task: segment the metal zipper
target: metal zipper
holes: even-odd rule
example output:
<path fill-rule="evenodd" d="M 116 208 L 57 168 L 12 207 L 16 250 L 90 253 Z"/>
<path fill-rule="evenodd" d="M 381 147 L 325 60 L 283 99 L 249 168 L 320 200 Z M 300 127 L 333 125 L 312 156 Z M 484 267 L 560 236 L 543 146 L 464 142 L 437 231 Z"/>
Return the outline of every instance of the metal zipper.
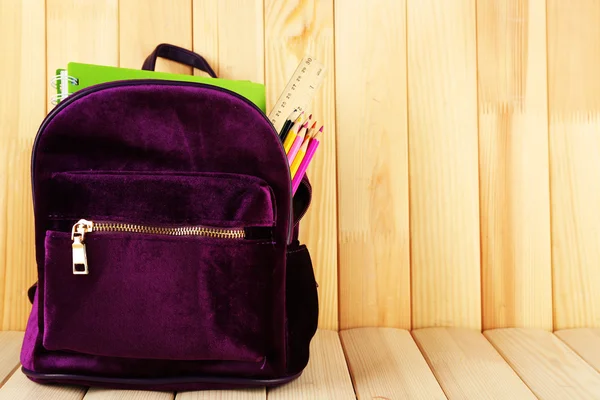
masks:
<path fill-rule="evenodd" d="M 143 225 L 113 222 L 101 222 L 95 223 L 86 219 L 81 219 L 73 225 L 71 237 L 72 241 L 73 263 L 73 275 L 85 275 L 89 274 L 85 241 L 86 234 L 94 232 L 118 232 L 148 234 L 171 236 L 196 236 L 226 239 L 238 240 L 247 238 L 244 228 L 222 228 L 202 226 L 190 226 L 172 227 Z"/>
<path fill-rule="evenodd" d="M 268 116 L 254 103 L 245 97 L 235 92 L 225 88 L 208 84 L 196 82 L 178 81 L 151 79 L 133 79 L 135 80 L 115 81 L 107 82 L 99 84 L 80 90 L 69 96 L 52 109 L 43 121 L 35 137 L 32 148 L 31 167 L 31 178 L 34 208 L 35 208 L 35 164 L 37 152 L 37 148 L 41 134 L 49 123 L 59 112 L 70 104 L 83 97 L 101 90 L 119 87 L 144 85 L 201 87 L 225 93 L 237 98 L 254 108 L 269 125 L 273 134 L 277 140 L 279 149 L 282 156 L 286 161 L 286 165 L 288 165 L 285 150 L 277 132 Z M 293 207 L 289 206 L 289 221 L 287 229 L 287 244 L 291 243 L 293 228 Z M 286 168 L 289 178 L 288 192 L 290 204 L 293 204 L 292 182 L 290 169 Z"/>

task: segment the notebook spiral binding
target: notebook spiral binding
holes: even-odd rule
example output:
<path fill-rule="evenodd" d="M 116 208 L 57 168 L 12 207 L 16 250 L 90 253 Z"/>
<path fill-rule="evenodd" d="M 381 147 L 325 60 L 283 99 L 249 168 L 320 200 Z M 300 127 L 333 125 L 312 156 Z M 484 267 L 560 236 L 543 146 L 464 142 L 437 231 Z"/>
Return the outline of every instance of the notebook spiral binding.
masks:
<path fill-rule="evenodd" d="M 59 74 L 55 75 L 50 81 L 52 88 L 57 89 L 57 93 L 51 96 L 51 101 L 52 105 L 56 105 L 67 97 L 71 94 L 68 90 L 68 84 L 77 85 L 79 84 L 79 80 L 75 77 L 68 75 L 67 70 L 62 70 Z"/>

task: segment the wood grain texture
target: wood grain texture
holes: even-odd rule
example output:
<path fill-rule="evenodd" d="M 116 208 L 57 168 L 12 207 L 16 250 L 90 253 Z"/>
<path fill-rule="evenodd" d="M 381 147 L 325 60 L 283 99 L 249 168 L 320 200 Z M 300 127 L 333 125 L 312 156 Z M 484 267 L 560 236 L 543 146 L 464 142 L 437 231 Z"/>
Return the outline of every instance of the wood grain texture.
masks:
<path fill-rule="evenodd" d="M 587 399 L 600 399 L 600 374 L 585 362 L 554 335 L 544 330 L 512 328 L 514 329 L 501 329 L 486 331 L 484 334 L 538 398 L 542 400 Z"/>
<path fill-rule="evenodd" d="M 192 11 L 193 51 L 204 57 L 219 77 L 221 76 L 220 63 L 220 57 L 219 28 L 220 22 L 219 18 L 220 4 L 223 3 L 210 0 L 193 0 L 192 5 Z M 207 76 L 209 75 L 194 68 L 193 74 Z"/>
<path fill-rule="evenodd" d="M 360 0 L 352 2 L 336 2 L 336 62 L 340 67 L 336 72 L 337 127 L 339 132 L 338 147 L 340 327 L 344 329 L 366 326 L 383 326 L 410 329 L 411 323 L 410 298 L 410 267 L 408 191 L 406 48 L 406 5 L 404 1 L 378 1 Z"/>
<path fill-rule="evenodd" d="M 358 398 L 365 399 L 407 399 L 414 400 L 418 399 L 429 400 L 446 398 L 438 383 L 408 331 L 391 328 L 359 328 L 344 331 L 340 333 L 351 375 Z"/>
<path fill-rule="evenodd" d="M 445 393 L 449 399 L 499 399 L 537 399 L 507 363 L 479 331 L 459 328 L 431 328 L 412 331 L 412 335 Z"/>
<path fill-rule="evenodd" d="M 23 332 L 16 332 L 8 331 L 6 332 L 0 332 L 0 388 L 6 380 L 19 365 L 19 358 L 23 337 Z"/>
<path fill-rule="evenodd" d="M 119 62 L 119 13 L 117 0 L 90 1 L 70 0 L 47 0 L 46 9 L 47 31 L 46 35 L 47 45 L 47 68 L 45 82 L 55 75 L 56 69 L 65 68 L 69 62 L 77 62 L 117 66 Z M 56 90 L 47 84 L 49 110 L 53 107 L 50 103 L 50 96 L 56 94 Z"/>
<path fill-rule="evenodd" d="M 572 329 L 557 331 L 553 333 L 564 342 L 583 359 L 600 373 L 600 329 L 578 328 L 580 329 Z"/>
<path fill-rule="evenodd" d="M 313 186 L 312 203 L 307 214 L 303 218 L 300 224 L 300 240 L 306 244 L 310 250 L 317 281 L 319 285 L 319 299 L 320 305 L 319 326 L 323 329 L 338 330 L 337 219 L 336 155 L 336 123 L 334 103 L 335 99 L 334 87 L 335 79 L 333 27 L 333 0 L 282 1 L 278 0 L 265 0 L 265 54 L 267 105 L 267 113 L 270 111 L 303 57 L 308 53 L 327 67 L 325 79 L 309 110 L 313 115 L 313 119 L 325 125 L 318 152 L 313 159 L 307 172 Z"/>
<path fill-rule="evenodd" d="M 408 91 L 411 256 L 412 288 L 412 315 L 413 329 L 440 326 L 453 326 L 479 329 L 481 325 L 479 228 L 479 196 L 478 171 L 475 4 L 474 0 L 422 0 L 407 2 L 408 74 Z"/>
<path fill-rule="evenodd" d="M 266 388 L 256 388 L 254 389 L 226 390 L 218 390 L 196 391 L 177 393 L 176 400 L 266 400 Z"/>
<path fill-rule="evenodd" d="M 318 330 L 311 343 L 309 363 L 301 376 L 289 384 L 268 390 L 268 400 L 302 400 L 306 399 L 325 400 L 344 400 L 356 399 L 338 333 L 333 331 Z"/>
<path fill-rule="evenodd" d="M 554 329 L 558 330 L 571 328 L 600 327 L 600 275 L 597 270 L 600 260 L 600 231 L 598 227 L 600 223 L 600 134 L 600 81 L 598 73 L 600 62 L 600 25 L 596 24 L 600 16 L 600 2 L 593 0 L 579 0 L 571 4 L 557 0 L 548 0 L 548 83 L 550 127 L 551 200 L 553 251 Z"/>
<path fill-rule="evenodd" d="M 552 330 L 552 300 L 550 232 L 547 99 L 546 80 L 546 13 L 545 0 L 512 0 L 500 2 L 492 0 L 479 0 L 477 4 L 479 99 L 479 144 L 481 224 L 483 329 L 511 327 L 528 327 Z"/>
<path fill-rule="evenodd" d="M 87 392 L 84 397 L 85 400 L 173 400 L 175 397 L 174 393 L 164 392 L 158 392 L 138 390 L 117 390 L 92 387 Z"/>
<path fill-rule="evenodd" d="M 192 49 L 192 0 L 119 0 L 119 31 L 120 53 L 119 65 L 123 67 L 140 69 L 145 59 L 159 43 L 167 43 L 180 46 L 188 49 Z M 193 68 L 167 60 L 159 58 L 156 64 L 156 70 L 176 73 L 191 74 Z"/>
<path fill-rule="evenodd" d="M 0 400 L 81 400 L 86 392 L 86 388 L 78 386 L 60 385 L 41 385 L 30 380 L 18 369 L 0 389 Z"/>
<path fill-rule="evenodd" d="M 0 92 L 0 330 L 24 330 L 30 307 L 26 294 L 27 288 L 37 279 L 34 252 L 33 218 L 30 179 L 30 158 L 33 139 L 46 112 L 45 45 L 45 9 L 43 0 L 27 0 L 23 1 L 0 1 L 0 53 L 2 57 L 0 64 L 0 81 L 2 85 Z"/>
<path fill-rule="evenodd" d="M 262 0 L 237 0 L 216 2 L 212 0 L 193 0 L 194 13 L 193 13 L 194 51 L 204 56 L 211 65 L 219 77 L 223 78 L 241 80 L 250 80 L 255 82 L 264 83 L 265 78 L 264 57 L 264 32 L 263 9 L 264 5 Z"/>
<path fill-rule="evenodd" d="M 223 78 L 232 79 L 246 79 L 263 83 L 265 74 L 264 65 L 263 9 L 264 5 L 262 0 L 239 0 L 216 3 L 208 0 L 194 0 L 194 50 L 204 55 L 200 48 L 207 48 L 218 66 L 218 75 Z M 209 35 L 200 37 L 204 32 Z M 210 15 L 214 15 L 210 21 L 208 21 Z"/>

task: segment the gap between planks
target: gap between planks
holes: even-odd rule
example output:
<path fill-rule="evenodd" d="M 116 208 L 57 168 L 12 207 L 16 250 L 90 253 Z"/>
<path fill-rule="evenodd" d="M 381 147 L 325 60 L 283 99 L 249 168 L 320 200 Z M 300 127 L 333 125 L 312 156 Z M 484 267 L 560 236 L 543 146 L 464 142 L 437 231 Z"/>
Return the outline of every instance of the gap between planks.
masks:
<path fill-rule="evenodd" d="M 572 398 L 596 400 L 600 398 L 600 374 L 553 334 L 544 330 L 536 329 L 507 328 L 492 330 L 484 332 L 485 336 L 506 360 L 539 399 L 544 400 L 560 400 Z"/>
<path fill-rule="evenodd" d="M 581 329 L 572 329 L 562 330 L 555 332 L 555 335 L 564 342 L 583 359 L 600 373 L 600 328 L 593 329 L 589 328 L 583 328 Z"/>
<path fill-rule="evenodd" d="M 359 398 L 396 399 L 446 399 L 445 395 L 408 331 L 392 328 L 358 328 L 344 331 L 340 334 L 356 392 Z"/>
<path fill-rule="evenodd" d="M 445 393 L 449 399 L 510 399 L 514 400 L 527 399 L 537 399 L 534 395 L 502 357 L 478 330 L 455 328 L 429 328 L 412 331 L 412 335 Z"/>
<path fill-rule="evenodd" d="M 0 332 L 0 388 L 4 384 L 17 368 L 19 364 L 19 357 L 21 345 L 23 338 L 23 332 L 12 332 Z"/>

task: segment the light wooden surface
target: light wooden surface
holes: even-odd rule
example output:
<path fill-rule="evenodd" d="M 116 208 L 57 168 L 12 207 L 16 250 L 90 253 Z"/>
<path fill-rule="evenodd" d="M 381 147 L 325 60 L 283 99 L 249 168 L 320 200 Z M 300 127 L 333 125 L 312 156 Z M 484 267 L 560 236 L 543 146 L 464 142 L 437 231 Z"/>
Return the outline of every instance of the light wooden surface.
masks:
<path fill-rule="evenodd" d="M 599 399 L 600 375 L 552 334 L 544 330 L 526 329 L 510 329 L 492 330 L 485 333 L 500 352 L 501 357 L 484 336 L 474 330 L 449 328 L 432 328 L 413 331 L 415 342 L 408 331 L 390 328 L 359 328 L 341 332 L 342 347 L 337 331 L 318 331 L 311 346 L 311 359 L 302 376 L 293 382 L 268 391 L 263 388 L 239 390 L 188 391 L 180 393 L 106 389 L 59 385 L 39 385 L 28 380 L 18 368 L 4 385 L 0 375 L 0 400 L 23 400 L 54 399 L 79 400 L 83 399 L 102 400 L 134 399 L 139 400 L 166 400 L 175 398 L 179 400 L 296 399 L 314 400 L 367 398 L 380 399 L 536 399 Z M 16 369 L 17 361 L 14 356 L 20 348 L 21 334 L 9 332 L 0 332 L 0 374 Z M 587 346 L 580 346 L 581 353 L 591 354 L 598 349 L 597 338 L 589 337 L 590 331 L 562 331 L 573 340 L 583 340 Z"/>
<path fill-rule="evenodd" d="M 600 398 L 600 374 L 584 361 L 553 334 L 543 330 L 530 330 L 514 328 L 486 331 L 485 335 L 523 380 L 538 398 L 542 400 L 587 399 L 591 400 Z"/>
<path fill-rule="evenodd" d="M 97 388 L 89 388 L 86 393 L 83 399 L 88 400 L 172 400 L 176 397 L 173 393 L 163 392 L 141 391 L 131 390 L 117 390 Z"/>
<path fill-rule="evenodd" d="M 268 400 L 303 400 L 307 399 L 324 400 L 348 400 L 355 399 L 354 391 L 338 333 L 333 331 L 325 331 L 319 330 L 311 344 L 310 359 L 310 367 L 303 373 L 301 377 L 289 384 L 268 390 Z"/>
<path fill-rule="evenodd" d="M 336 101 L 346 106 L 337 108 L 338 126 L 338 152 L 339 228 L 340 270 L 340 328 L 344 329 L 365 326 L 385 326 L 409 329 L 411 325 L 410 300 L 410 265 L 408 187 L 406 48 L 406 1 L 395 1 L 376 6 L 369 2 L 336 2 L 336 59 L 338 65 L 348 65 L 353 67 L 336 69 Z M 371 82 L 367 86 L 356 82 Z"/>
<path fill-rule="evenodd" d="M 508 399 L 515 400 L 536 398 L 518 376 L 494 348 L 479 331 L 458 328 L 433 328 L 412 331 L 412 335 L 448 398 L 457 400 L 466 399 Z"/>
<path fill-rule="evenodd" d="M 50 102 L 51 96 L 56 94 L 56 90 L 47 83 L 58 68 L 66 68 L 67 62 L 97 63 L 114 66 L 119 66 L 119 8 L 117 0 L 86 2 L 75 0 L 46 0 L 46 24 L 47 28 L 46 37 L 46 68 L 42 82 L 47 87 L 48 111 L 54 106 Z M 37 124 L 42 124 L 40 119 Z"/>
<path fill-rule="evenodd" d="M 227 390 L 192 391 L 177 393 L 176 400 L 254 400 L 266 400 L 266 388 L 255 388 L 253 389 Z"/>
<path fill-rule="evenodd" d="M 17 367 L 19 363 L 19 359 L 20 349 L 23 338 L 23 333 L 19 332 L 0 332 L 0 387 Z"/>
<path fill-rule="evenodd" d="M 30 307 L 26 299 L 26 290 L 36 279 L 32 228 L 33 221 L 29 173 L 31 145 L 39 123 L 45 115 L 45 17 L 43 0 L 27 0 L 23 1 L 0 1 L 0 52 L 3 56 L 0 65 L 0 272 L 0 330 L 23 329 Z"/>
<path fill-rule="evenodd" d="M 583 359 L 598 371 L 600 372 L 600 329 L 589 329 L 581 328 L 579 329 L 573 329 L 563 330 L 555 332 L 555 335 L 563 341 Z"/>
<path fill-rule="evenodd" d="M 405 328 L 444 326 L 491 329 L 515 326 L 542 330 L 486 330 L 485 337 L 473 331 L 438 329 L 413 331 L 420 350 L 408 331 L 368 328 L 341 332 L 345 356 L 334 332 L 318 332 L 310 365 L 301 379 L 275 390 L 189 392 L 178 394 L 178 399 L 305 398 L 353 398 L 351 383 L 359 397 L 420 398 L 503 398 L 530 398 L 532 392 L 541 399 L 600 398 L 600 341 L 597 330 L 548 330 L 600 326 L 599 230 L 600 218 L 600 145 L 598 132 L 600 43 L 600 5 L 595 0 L 577 0 L 568 4 L 558 0 L 449 0 L 379 0 L 375 6 L 368 0 L 283 2 L 272 0 L 240 0 L 215 3 L 207 0 L 107 0 L 92 2 L 46 0 L 0 1 L 0 54 L 6 55 L 0 65 L 0 188 L 0 329 L 23 329 L 30 309 L 25 290 L 35 279 L 29 173 L 31 141 L 48 108 L 49 80 L 55 69 L 73 61 L 139 68 L 146 55 L 161 41 L 195 49 L 207 57 L 221 76 L 267 83 L 268 104 L 273 104 L 303 54 L 310 53 L 328 66 L 328 77 L 311 111 L 326 122 L 327 140 L 309 174 L 315 188 L 313 204 L 300 233 L 310 247 L 319 283 L 320 326 L 333 329 L 376 325 Z M 173 394 L 34 385 L 17 370 L 0 390 L 0 399 L 169 399 Z M 22 336 L 4 332 L 0 337 L 0 383 L 16 368 Z M 160 60 L 156 69 L 189 73 L 191 69 Z"/>
<path fill-rule="evenodd" d="M 322 306 L 319 316 L 320 328 L 338 330 L 338 290 L 337 229 L 336 146 L 335 80 L 334 45 L 334 19 L 333 0 L 282 1 L 278 0 L 265 0 L 265 64 L 267 99 L 268 110 L 275 103 L 301 60 L 306 54 L 310 54 L 327 67 L 326 77 L 310 109 L 315 119 L 324 124 L 324 132 L 318 152 L 311 163 L 307 173 L 313 187 L 312 204 L 301 224 L 300 231 L 300 239 L 306 243 L 311 253 L 317 281 L 319 285 L 319 301 Z"/>
<path fill-rule="evenodd" d="M 555 330 L 588 327 L 600 327 L 600 274 L 597 269 L 600 262 L 600 231 L 598 227 L 600 223 L 600 152 L 599 118 L 600 106 L 600 81 L 597 73 L 600 62 L 600 27 L 596 22 L 600 16 L 600 2 L 593 0 L 580 0 L 570 5 L 560 0 L 548 0 L 548 89 L 549 95 L 551 188 L 554 288 L 554 306 Z"/>
<path fill-rule="evenodd" d="M 481 325 L 478 164 L 475 0 L 420 0 L 407 2 L 408 118 L 409 138 L 411 266 L 412 280 L 412 327 L 459 326 L 479 329 Z"/>
<path fill-rule="evenodd" d="M 140 69 L 144 60 L 157 45 L 164 42 L 178 45 L 185 48 L 192 49 L 192 0 L 154 0 L 150 2 L 142 0 L 119 0 L 119 65 L 123 67 Z M 191 73 L 192 68 L 161 59 L 156 63 L 156 69 L 178 73 Z"/>
<path fill-rule="evenodd" d="M 360 328 L 340 332 L 342 341 L 356 393 L 360 399 L 418 399 L 429 400 L 446 398 L 443 392 L 408 331 L 391 328 Z"/>
<path fill-rule="evenodd" d="M 482 329 L 529 327 L 547 330 L 600 327 L 600 245 L 600 127 L 597 114 L 600 109 L 600 4 L 595 0 L 401 0 L 295 1 L 259 0 L 120 0 L 77 1 L 73 0 L 0 0 L 0 173 L 0 330 L 24 330 L 30 307 L 25 291 L 36 279 L 33 245 L 30 169 L 32 140 L 49 107 L 49 81 L 56 69 L 74 61 L 138 68 L 157 44 L 168 41 L 203 53 L 222 77 L 265 82 L 269 106 L 274 103 L 300 59 L 308 52 L 327 65 L 327 78 L 311 110 L 315 117 L 326 122 L 325 142 L 309 172 L 314 188 L 312 206 L 301 227 L 301 239 L 309 244 L 319 285 L 320 327 L 332 329 L 371 326 L 406 328 L 455 327 Z M 157 70 L 192 73 L 189 68 L 159 59 Z"/>
<path fill-rule="evenodd" d="M 551 284 L 548 137 L 546 73 L 546 15 L 545 0 L 510 0 L 506 1 L 479 1 L 477 9 L 478 32 L 477 37 L 479 85 L 479 142 L 480 184 L 483 315 L 483 328 L 532 327 L 552 330 L 552 288 Z"/>
<path fill-rule="evenodd" d="M 263 0 L 233 0 L 216 2 L 212 0 L 193 0 L 193 50 L 207 59 L 219 77 L 230 79 L 237 79 L 242 76 L 255 82 L 264 83 L 265 78 L 264 61 Z M 204 74 L 195 69 L 194 74 Z"/>

